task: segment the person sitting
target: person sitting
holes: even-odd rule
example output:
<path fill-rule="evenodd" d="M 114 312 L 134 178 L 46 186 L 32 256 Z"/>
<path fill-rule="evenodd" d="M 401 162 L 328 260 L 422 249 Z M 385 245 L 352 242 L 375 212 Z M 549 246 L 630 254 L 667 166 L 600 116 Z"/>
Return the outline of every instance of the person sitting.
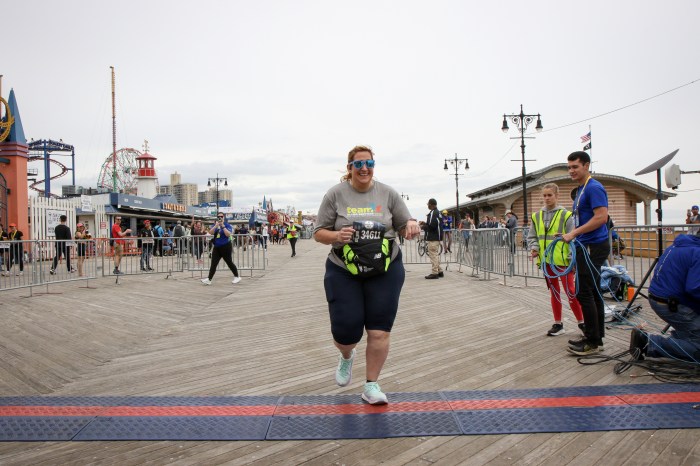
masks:
<path fill-rule="evenodd" d="M 660 358 L 672 358 L 696 363 L 700 362 L 700 237 L 692 235 L 679 235 L 674 241 L 673 245 L 664 251 L 656 265 L 649 289 L 649 304 L 656 314 L 673 328 L 669 336 L 649 334 L 638 328 L 632 330 L 630 341 L 630 352 L 634 360 L 641 360 L 645 357 Z"/>

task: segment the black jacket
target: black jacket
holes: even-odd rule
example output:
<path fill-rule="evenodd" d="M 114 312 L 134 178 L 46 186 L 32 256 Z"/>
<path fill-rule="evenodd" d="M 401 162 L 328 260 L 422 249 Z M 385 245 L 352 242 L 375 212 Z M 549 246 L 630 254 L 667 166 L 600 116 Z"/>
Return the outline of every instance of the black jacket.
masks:
<path fill-rule="evenodd" d="M 437 208 L 430 211 L 427 215 L 426 223 L 423 227 L 426 233 L 426 241 L 438 241 L 442 240 L 443 231 L 442 230 L 442 221 L 440 213 Z"/>

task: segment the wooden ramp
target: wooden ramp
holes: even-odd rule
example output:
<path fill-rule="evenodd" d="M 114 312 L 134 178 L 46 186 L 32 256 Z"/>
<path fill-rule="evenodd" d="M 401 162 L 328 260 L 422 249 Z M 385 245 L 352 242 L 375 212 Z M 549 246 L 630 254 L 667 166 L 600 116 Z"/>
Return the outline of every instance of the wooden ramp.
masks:
<path fill-rule="evenodd" d="M 207 396 L 360 395 L 364 370 L 363 343 L 359 348 L 352 384 L 340 389 L 332 379 L 338 355 L 331 342 L 322 278 L 327 247 L 308 240 L 297 243 L 298 256 L 291 259 L 289 245 L 270 245 L 268 269 L 233 286 L 229 272 L 218 272 L 211 286 L 202 286 L 199 275 L 146 275 L 98 280 L 87 288 L 75 283 L 52 286 L 45 295 L 19 290 L 0 293 L 0 396 Z M 384 392 L 424 392 L 565 387 L 654 383 L 654 379 L 614 375 L 611 363 L 583 367 L 565 351 L 566 339 L 577 335 L 570 311 L 565 310 L 567 336 L 545 337 L 552 320 L 548 294 L 542 283 L 530 279 L 526 288 L 516 279 L 509 279 L 506 287 L 497 280 L 481 281 L 451 264 L 442 280 L 425 280 L 429 265 L 409 265 L 389 358 L 380 379 Z M 379 464 L 597 464 L 700 464 L 700 429 L 673 429 L 599 432 L 421 437 L 355 440 L 275 441 L 161 441 L 0 443 L 0 464 Z M 606 334 L 606 353 L 611 354 L 627 349 L 629 331 L 614 327 Z"/>

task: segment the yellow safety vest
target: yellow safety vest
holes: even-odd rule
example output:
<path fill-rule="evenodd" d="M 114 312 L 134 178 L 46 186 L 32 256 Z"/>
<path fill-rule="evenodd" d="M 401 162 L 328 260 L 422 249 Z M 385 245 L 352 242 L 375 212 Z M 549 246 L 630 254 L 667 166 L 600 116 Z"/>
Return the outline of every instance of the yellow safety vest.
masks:
<path fill-rule="evenodd" d="M 540 265 L 543 259 L 546 248 L 556 237 L 564 234 L 567 220 L 571 217 L 572 213 L 564 209 L 560 209 L 554 215 L 548 228 L 544 225 L 543 214 L 541 210 L 532 214 L 532 225 L 536 230 L 539 247 L 538 266 Z M 569 244 L 562 240 L 556 243 L 551 256 L 555 265 L 560 266 L 569 266 L 569 261 L 570 251 Z M 561 215 L 562 211 L 565 212 L 563 220 Z"/>
<path fill-rule="evenodd" d="M 296 235 L 294 235 L 290 232 L 295 231 L 295 232 L 299 231 L 295 228 L 297 227 L 291 227 L 287 229 L 287 233 L 286 238 L 289 239 L 294 238 L 298 238 L 298 234 Z"/>

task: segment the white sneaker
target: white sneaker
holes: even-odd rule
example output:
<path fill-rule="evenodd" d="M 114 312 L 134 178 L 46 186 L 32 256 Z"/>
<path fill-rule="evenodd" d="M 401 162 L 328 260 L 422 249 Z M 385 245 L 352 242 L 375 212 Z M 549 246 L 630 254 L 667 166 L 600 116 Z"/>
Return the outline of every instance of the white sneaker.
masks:
<path fill-rule="evenodd" d="M 341 353 L 339 356 L 339 360 L 337 368 L 335 374 L 335 379 L 337 384 L 342 387 L 346 386 L 350 383 L 352 374 L 352 368 L 356 351 L 353 348 L 351 355 L 349 359 L 344 359 Z"/>
<path fill-rule="evenodd" d="M 16 275 L 17 276 L 23 276 L 23 271 L 19 271 L 21 272 L 17 272 Z"/>
<path fill-rule="evenodd" d="M 207 278 L 203 278 L 205 279 L 201 279 L 201 282 L 205 285 L 211 285 L 212 281 Z"/>
<path fill-rule="evenodd" d="M 377 382 L 367 382 L 364 386 L 364 390 L 361 396 L 363 400 L 372 405 L 387 404 L 388 402 L 387 396 L 382 392 L 380 387 Z"/>
<path fill-rule="evenodd" d="M 234 277 L 232 281 L 233 284 L 236 284 L 240 282 L 241 280 L 241 278 L 239 277 Z"/>

